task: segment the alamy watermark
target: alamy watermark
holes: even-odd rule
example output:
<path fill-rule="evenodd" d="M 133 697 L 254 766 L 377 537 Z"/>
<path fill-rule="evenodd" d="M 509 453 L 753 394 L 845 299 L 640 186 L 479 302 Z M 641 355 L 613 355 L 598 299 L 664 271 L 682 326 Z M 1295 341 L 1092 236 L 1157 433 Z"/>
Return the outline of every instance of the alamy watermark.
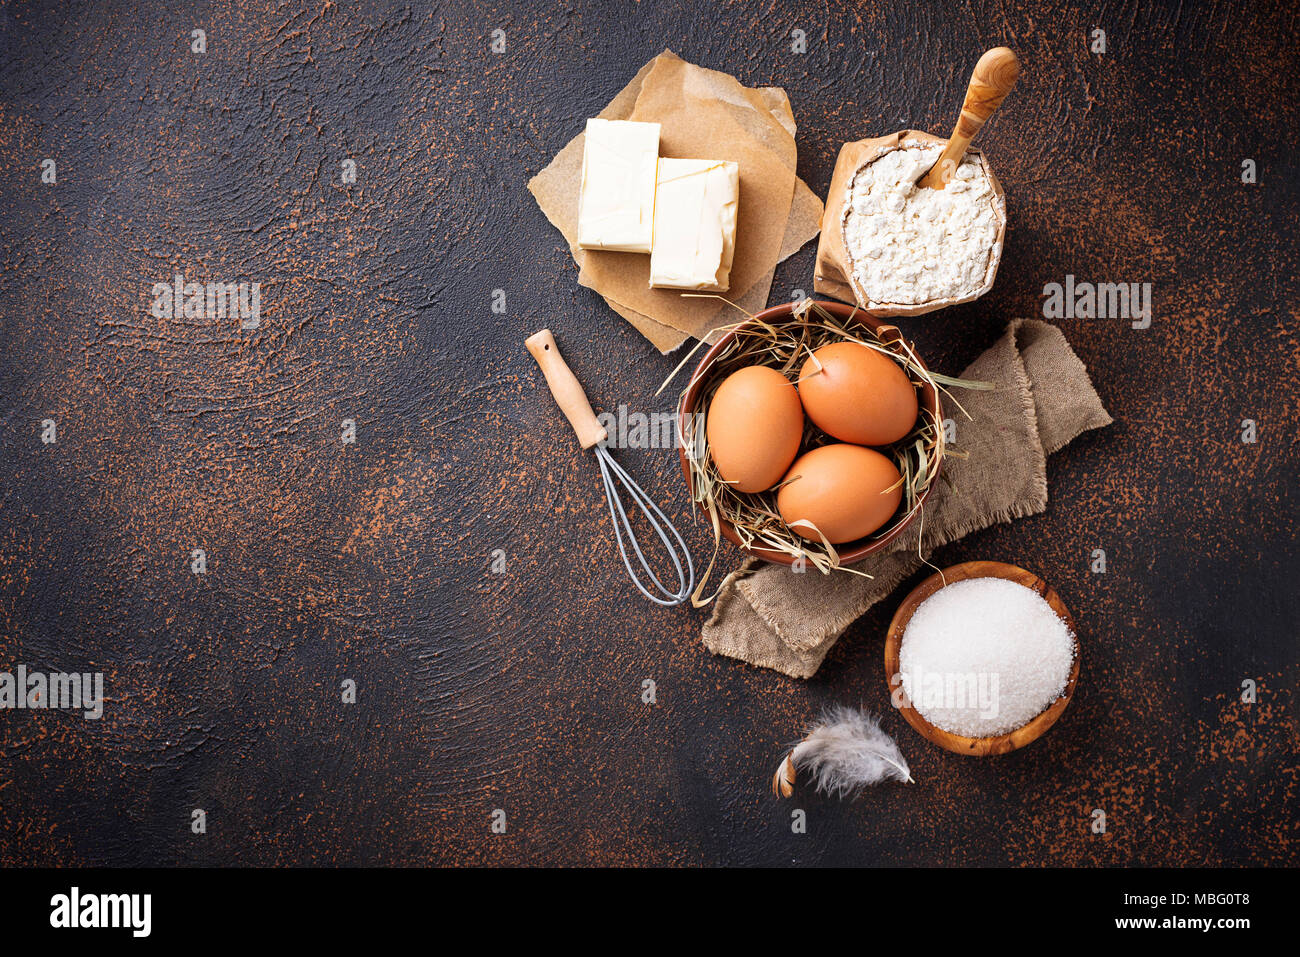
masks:
<path fill-rule="evenodd" d="M 149 937 L 151 930 L 151 893 L 114 894 L 108 893 L 83 893 L 79 887 L 74 885 L 67 894 L 55 894 L 50 898 L 51 911 L 49 921 L 51 927 L 57 929 L 128 929 L 135 938 Z"/>
<path fill-rule="evenodd" d="M 13 672 L 0 671 L 0 709 L 31 710 L 44 709 L 81 710 L 86 720 L 97 720 L 103 715 L 103 673 L 29 672 L 25 665 L 19 664 Z"/>
<path fill-rule="evenodd" d="M 955 710 L 970 709 L 976 711 L 981 719 L 994 719 L 1000 714 L 999 674 L 995 672 L 940 672 L 917 670 L 906 672 L 900 672 L 891 677 L 891 702 L 896 709 L 906 706 L 927 710 Z"/>
<path fill-rule="evenodd" d="M 1106 318 L 1131 320 L 1132 329 L 1146 329 L 1151 325 L 1152 311 L 1152 283 L 1103 283 L 1077 282 L 1073 274 L 1067 274 L 1064 283 L 1047 283 L 1043 288 L 1043 315 L 1045 319 Z"/>
<path fill-rule="evenodd" d="M 239 318 L 243 330 L 254 330 L 260 326 L 260 282 L 187 282 L 182 273 L 175 273 L 172 282 L 158 282 L 153 284 L 152 291 L 153 301 L 149 312 L 156 318 L 201 318 L 212 319 Z"/>
<path fill-rule="evenodd" d="M 679 428 L 679 415 L 675 412 L 662 411 L 644 412 L 631 410 L 626 404 L 620 404 L 615 411 L 600 412 L 597 416 L 599 423 L 606 429 L 607 438 L 603 444 L 608 448 L 647 449 L 672 449 L 685 447 L 688 441 L 694 444 L 702 456 L 705 433 L 704 415 L 693 412 L 688 418 L 685 438 Z"/>

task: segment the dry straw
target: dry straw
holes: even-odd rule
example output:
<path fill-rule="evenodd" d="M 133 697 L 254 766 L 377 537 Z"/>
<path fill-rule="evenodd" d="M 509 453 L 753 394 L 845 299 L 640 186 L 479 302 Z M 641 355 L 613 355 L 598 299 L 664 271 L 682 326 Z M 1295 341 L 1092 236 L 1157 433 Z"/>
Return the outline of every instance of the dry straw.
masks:
<path fill-rule="evenodd" d="M 810 523 L 805 523 L 821 541 L 804 539 L 776 511 L 776 488 L 758 493 L 740 492 L 720 477 L 709 455 L 704 432 L 709 406 L 718 386 L 731 373 L 747 365 L 769 365 L 789 377 L 818 349 L 834 342 L 853 341 L 897 361 L 914 385 L 930 385 L 949 396 L 946 387 L 988 389 L 992 384 L 945 377 L 927 370 L 903 338 L 884 343 L 868 325 L 838 319 L 810 298 L 794 305 L 791 320 L 775 326 L 754 317 L 716 331 L 735 333 L 707 367 L 696 370 L 681 396 L 698 382 L 702 383 L 693 412 L 683 424 L 681 440 L 689 462 L 693 499 L 709 516 L 714 530 L 716 557 L 721 535 L 720 520 L 731 523 L 743 547 L 769 549 L 806 561 L 824 574 L 840 570 L 871 577 L 864 572 L 841 564 L 838 550 Z M 900 509 L 892 521 L 867 538 L 867 542 L 882 538 L 919 513 L 924 493 L 935 479 L 945 452 L 943 426 L 931 409 L 922 408 L 911 434 L 882 450 L 898 467 L 903 495 Z M 834 441 L 807 421 L 801 451 Z M 692 601 L 697 607 L 713 599 L 698 599 L 712 570 L 712 560 Z M 661 392 L 695 353 L 693 349 L 665 382 Z M 965 414 L 955 397 L 952 402 Z"/>

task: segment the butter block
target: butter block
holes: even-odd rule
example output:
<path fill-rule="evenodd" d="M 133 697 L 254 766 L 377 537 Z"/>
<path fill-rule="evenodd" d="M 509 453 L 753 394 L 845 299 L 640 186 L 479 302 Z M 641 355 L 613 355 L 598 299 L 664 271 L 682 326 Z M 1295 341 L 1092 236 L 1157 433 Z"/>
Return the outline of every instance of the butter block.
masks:
<path fill-rule="evenodd" d="M 587 121 L 579 203 L 578 244 L 581 248 L 648 253 L 652 246 L 660 124 L 625 121 L 611 121 L 593 118 Z"/>
<path fill-rule="evenodd" d="M 737 162 L 662 158 L 659 162 L 654 218 L 654 232 L 650 266 L 650 286 L 654 288 L 677 288 L 704 291 L 727 291 L 734 253 L 739 191 L 739 168 Z"/>

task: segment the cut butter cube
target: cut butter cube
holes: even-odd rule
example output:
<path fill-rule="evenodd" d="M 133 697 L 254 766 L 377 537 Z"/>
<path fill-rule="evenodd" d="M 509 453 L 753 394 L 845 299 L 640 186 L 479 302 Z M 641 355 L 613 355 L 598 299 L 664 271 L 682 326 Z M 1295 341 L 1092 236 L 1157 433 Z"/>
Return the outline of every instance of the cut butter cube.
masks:
<path fill-rule="evenodd" d="M 583 248 L 646 253 L 651 252 L 656 185 L 656 169 L 661 126 L 657 123 L 588 119 L 586 128 L 579 204 L 578 245 Z"/>
<path fill-rule="evenodd" d="M 737 162 L 660 158 L 659 163 L 654 222 L 654 239 L 650 265 L 650 286 L 710 291 L 727 291 L 734 253 L 739 189 L 739 170 Z"/>

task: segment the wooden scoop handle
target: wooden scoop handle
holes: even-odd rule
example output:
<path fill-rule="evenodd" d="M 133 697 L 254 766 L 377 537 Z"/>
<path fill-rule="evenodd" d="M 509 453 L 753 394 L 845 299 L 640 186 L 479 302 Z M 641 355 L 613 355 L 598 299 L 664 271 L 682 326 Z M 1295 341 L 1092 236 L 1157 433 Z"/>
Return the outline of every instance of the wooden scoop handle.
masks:
<path fill-rule="evenodd" d="M 1020 72 L 1020 64 L 1014 52 L 1006 47 L 998 47 L 989 50 L 980 58 L 971 76 L 962 110 L 952 134 L 938 161 L 919 181 L 920 186 L 942 190 L 951 179 L 973 138 L 1015 85 Z"/>
<path fill-rule="evenodd" d="M 552 333 L 546 328 L 527 338 L 525 345 L 540 366 L 553 396 L 574 429 L 583 449 L 588 449 L 607 438 L 607 430 L 600 424 L 582 387 L 561 356 Z"/>

